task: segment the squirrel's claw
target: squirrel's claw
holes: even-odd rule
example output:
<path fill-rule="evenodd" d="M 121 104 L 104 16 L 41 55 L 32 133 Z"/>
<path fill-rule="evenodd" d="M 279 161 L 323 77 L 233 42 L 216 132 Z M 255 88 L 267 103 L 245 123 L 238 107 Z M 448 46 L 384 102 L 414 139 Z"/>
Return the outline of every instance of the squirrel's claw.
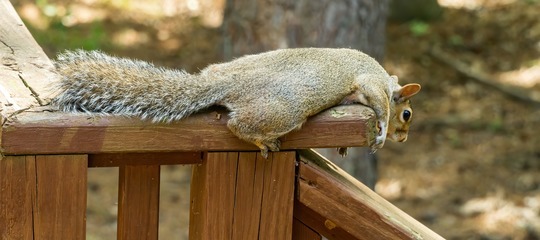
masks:
<path fill-rule="evenodd" d="M 265 159 L 269 158 L 268 157 L 268 150 L 265 146 L 265 148 L 261 148 L 261 156 Z"/>
<path fill-rule="evenodd" d="M 279 151 L 280 149 L 281 142 L 277 139 L 273 140 L 271 140 L 263 142 L 257 141 L 253 143 L 261 150 L 261 156 L 262 156 L 266 159 L 268 156 L 268 152 L 269 150 L 275 152 Z"/>
<path fill-rule="evenodd" d="M 271 151 L 276 152 L 280 150 L 281 143 L 277 138 L 276 140 L 270 141 L 265 142 L 265 144 Z"/>
<path fill-rule="evenodd" d="M 348 153 L 348 148 L 346 147 L 339 147 L 338 149 L 337 147 L 338 155 L 339 153 L 341 157 L 346 157 Z"/>
<path fill-rule="evenodd" d="M 259 141 L 255 141 L 254 143 L 258 148 L 259 146 L 259 148 L 261 152 L 261 156 L 266 159 L 267 159 L 268 155 L 268 147 L 266 145 Z"/>
<path fill-rule="evenodd" d="M 372 154 L 376 152 L 378 149 L 382 148 L 385 142 L 385 136 L 377 136 L 375 140 L 375 143 L 371 145 L 371 152 Z"/>

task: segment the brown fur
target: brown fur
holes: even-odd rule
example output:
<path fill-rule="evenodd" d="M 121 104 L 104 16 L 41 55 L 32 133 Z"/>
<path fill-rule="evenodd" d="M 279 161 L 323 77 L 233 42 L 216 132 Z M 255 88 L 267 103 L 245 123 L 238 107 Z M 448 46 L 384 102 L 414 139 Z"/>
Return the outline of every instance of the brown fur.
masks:
<path fill-rule="evenodd" d="M 242 139 L 257 145 L 265 156 L 268 150 L 279 151 L 278 138 L 295 129 L 300 128 L 307 118 L 329 107 L 340 104 L 361 103 L 373 108 L 376 114 L 381 131 L 372 148 L 377 149 L 382 147 L 386 138 L 399 141 L 406 138 L 410 121 L 400 121 L 403 109 L 409 109 L 409 99 L 421 89 L 418 84 L 407 85 L 402 88 L 397 82 L 397 78 L 389 75 L 374 59 L 359 51 L 350 49 L 304 48 L 306 49 L 285 49 L 241 57 L 230 62 L 210 65 L 199 74 L 190 75 L 182 71 L 160 68 L 145 62 L 112 57 L 96 51 L 89 52 L 83 51 L 67 52 L 59 55 L 56 64 L 57 70 L 62 77 L 59 88 L 61 93 L 53 100 L 53 104 L 65 111 L 80 111 L 92 113 L 136 116 L 155 121 L 174 121 L 188 116 L 194 112 L 212 105 L 221 105 L 230 109 L 230 119 L 227 125 L 233 133 Z"/>

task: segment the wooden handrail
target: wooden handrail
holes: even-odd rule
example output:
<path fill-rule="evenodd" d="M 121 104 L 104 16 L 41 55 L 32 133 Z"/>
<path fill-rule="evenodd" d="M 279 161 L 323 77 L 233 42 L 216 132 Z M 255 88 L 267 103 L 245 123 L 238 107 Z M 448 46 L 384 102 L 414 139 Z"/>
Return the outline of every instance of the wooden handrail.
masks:
<path fill-rule="evenodd" d="M 38 111 L 34 109 L 18 114 L 11 118 L 2 126 L 1 149 L 5 155 L 36 154 L 112 153 L 125 152 L 212 151 L 256 150 L 255 146 L 239 139 L 230 132 L 226 125 L 228 119 L 227 112 L 223 110 L 209 111 L 196 114 L 180 121 L 168 124 L 153 124 L 149 122 L 124 117 L 106 116 L 91 116 L 84 114 L 69 114 L 57 112 Z M 367 146 L 373 141 L 375 135 L 374 128 L 375 121 L 373 111 L 363 106 L 357 105 L 335 107 L 310 118 L 299 131 L 294 131 L 281 138 L 283 150 L 314 147 L 359 146 Z"/>
<path fill-rule="evenodd" d="M 428 239 L 432 240 L 444 239 L 387 201 L 331 162 L 312 150 L 299 150 L 300 155 L 297 177 L 296 199 L 294 216 L 300 221 L 330 239 Z"/>

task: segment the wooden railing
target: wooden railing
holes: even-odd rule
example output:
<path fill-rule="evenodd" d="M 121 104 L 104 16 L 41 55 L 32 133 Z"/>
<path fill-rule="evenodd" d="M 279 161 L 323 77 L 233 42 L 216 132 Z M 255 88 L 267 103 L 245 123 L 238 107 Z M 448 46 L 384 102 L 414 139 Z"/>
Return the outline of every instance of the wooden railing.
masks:
<path fill-rule="evenodd" d="M 236 138 L 226 127 L 227 113 L 222 109 L 212 109 L 171 124 L 154 124 L 136 119 L 67 114 L 54 111 L 46 105 L 53 93 L 49 87 L 58 77 L 52 71 L 52 64 L 31 36 L 9 2 L 2 0 L 0 4 L 0 76 L 1 128 L 0 145 L 2 155 L 0 161 L 0 239 L 86 239 L 87 172 L 89 167 L 119 167 L 118 222 L 117 239 L 158 239 L 160 165 L 193 164 L 189 234 L 192 239 L 319 239 L 324 236 L 330 239 L 440 239 L 442 238 L 386 201 L 327 160 L 310 150 L 301 150 L 315 147 L 366 146 L 372 142 L 375 131 L 374 115 L 370 108 L 359 106 L 342 106 L 333 108 L 309 119 L 302 130 L 291 133 L 281 139 L 283 151 L 271 153 L 267 159 L 262 158 L 255 147 Z"/>

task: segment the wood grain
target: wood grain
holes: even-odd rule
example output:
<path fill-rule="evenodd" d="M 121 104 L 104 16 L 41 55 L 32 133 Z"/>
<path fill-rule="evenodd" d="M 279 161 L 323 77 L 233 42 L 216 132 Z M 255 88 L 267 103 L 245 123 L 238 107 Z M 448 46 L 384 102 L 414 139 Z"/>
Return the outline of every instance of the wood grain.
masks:
<path fill-rule="evenodd" d="M 22 21 L 9 1 L 0 1 L 0 79 L 3 79 L 0 83 L 0 99 L 2 111 L 0 111 L 4 118 L 17 111 L 30 107 L 43 105 L 50 99 L 51 94 L 47 86 L 55 80 L 56 76 L 51 70 L 53 65 L 41 48 L 36 42 Z"/>
<path fill-rule="evenodd" d="M 218 110 L 196 114 L 180 121 L 169 124 L 154 124 L 136 119 L 120 117 L 90 117 L 86 115 L 78 115 L 53 112 L 23 112 L 3 125 L 0 144 L 5 155 L 31 154 L 88 153 L 168 152 L 191 151 L 219 151 L 258 150 L 255 146 L 239 139 L 229 131 L 226 125 L 228 119 L 226 111 Z M 358 146 L 368 146 L 372 141 L 376 131 L 373 111 L 369 108 L 359 105 L 337 106 L 309 119 L 301 130 L 292 132 L 281 138 L 283 150 L 319 147 Z M 218 120 L 217 114 L 222 115 Z"/>
<path fill-rule="evenodd" d="M 0 159 L 0 239 L 15 239 L 28 240 L 33 239 L 33 215 L 32 193 L 35 193 L 36 188 L 35 169 L 35 156 L 6 156 Z"/>
<path fill-rule="evenodd" d="M 326 238 L 332 240 L 336 239 L 343 240 L 354 240 L 359 239 L 339 226 L 333 227 L 332 228 L 332 224 L 330 227 L 325 226 L 331 224 L 330 222 L 326 222 L 327 218 L 315 211 L 309 207 L 299 202 L 298 199 L 295 199 L 294 212 L 294 218 L 301 222 Z"/>
<path fill-rule="evenodd" d="M 190 226 L 190 239 L 203 239 L 207 240 L 218 239 L 231 239 L 234 208 L 236 173 L 238 158 L 238 152 L 216 152 L 214 153 L 207 153 L 202 164 L 193 167 L 191 191 Z"/>
<path fill-rule="evenodd" d="M 293 224 L 293 232 L 292 239 L 297 240 L 321 240 L 322 238 L 320 234 L 303 223 L 299 220 L 295 218 L 294 217 Z"/>
<path fill-rule="evenodd" d="M 261 214 L 259 239 L 282 239 L 284 240 L 292 238 L 293 206 L 295 179 L 295 152 L 279 152 L 273 154 L 271 159 L 265 169 L 264 182 L 263 199 L 261 209 Z"/>
<path fill-rule="evenodd" d="M 375 193 L 342 170 L 330 162 L 311 150 L 301 150 L 297 184 L 297 206 L 295 206 L 295 217 L 307 225 L 330 239 L 444 239 Z"/>
<path fill-rule="evenodd" d="M 119 170 L 118 222 L 117 237 L 120 240 L 143 239 L 154 240 L 158 239 L 159 205 L 160 165 L 122 165 Z"/>
<path fill-rule="evenodd" d="M 89 155 L 88 163 L 88 167 L 116 167 L 126 165 L 168 165 L 191 164 L 197 164 L 202 163 L 202 152 L 167 152 L 165 153 L 119 153 L 97 154 Z"/>
<path fill-rule="evenodd" d="M 191 190 L 190 239 L 292 239 L 292 220 L 294 192 L 294 168 L 295 152 L 284 152 L 270 153 L 268 159 L 262 158 L 259 153 L 217 152 L 207 154 L 202 164 L 194 166 Z"/>
<path fill-rule="evenodd" d="M 34 239 L 84 239 L 86 235 L 86 219 L 87 173 L 87 155 L 37 155 L 35 159 L 36 192 L 33 199 L 34 235 Z"/>
<path fill-rule="evenodd" d="M 236 186 L 234 213 L 232 239 L 257 239 L 259 232 L 259 227 L 261 216 L 261 207 L 263 191 L 265 168 L 269 160 L 262 158 L 260 154 L 254 152 L 250 153 L 246 152 L 241 152 L 239 156 Z"/>

